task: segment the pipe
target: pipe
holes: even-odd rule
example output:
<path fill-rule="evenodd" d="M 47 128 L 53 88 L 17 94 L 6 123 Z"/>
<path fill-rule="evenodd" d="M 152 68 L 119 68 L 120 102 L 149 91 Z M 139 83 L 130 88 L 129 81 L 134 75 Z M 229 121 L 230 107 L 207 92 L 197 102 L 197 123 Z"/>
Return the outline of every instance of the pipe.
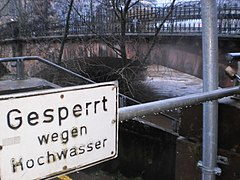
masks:
<path fill-rule="evenodd" d="M 119 109 L 119 119 L 120 121 L 129 120 L 135 117 L 139 116 L 143 116 L 143 115 L 155 113 L 176 108 L 179 108 L 194 105 L 199 104 L 203 102 L 210 101 L 214 100 L 233 95 L 234 94 L 240 94 L 240 87 L 238 86 L 234 86 L 234 87 L 215 90 L 212 91 L 193 94 L 188 95 L 179 97 L 162 100 L 141 104 L 125 107 Z"/>
<path fill-rule="evenodd" d="M 202 31 L 202 45 L 203 67 L 203 91 L 206 92 L 218 89 L 218 47 L 217 14 L 217 5 L 216 0 L 201 0 L 202 13 L 202 22 L 203 26 Z M 216 101 L 207 102 L 203 104 L 203 138 L 202 147 L 203 145 L 202 154 L 202 180 L 215 180 L 217 160 L 218 128 L 218 101 L 214 100 Z"/>
<path fill-rule="evenodd" d="M 225 55 L 225 59 L 228 61 L 240 61 L 240 53 L 238 52 L 234 53 L 228 53 Z"/>

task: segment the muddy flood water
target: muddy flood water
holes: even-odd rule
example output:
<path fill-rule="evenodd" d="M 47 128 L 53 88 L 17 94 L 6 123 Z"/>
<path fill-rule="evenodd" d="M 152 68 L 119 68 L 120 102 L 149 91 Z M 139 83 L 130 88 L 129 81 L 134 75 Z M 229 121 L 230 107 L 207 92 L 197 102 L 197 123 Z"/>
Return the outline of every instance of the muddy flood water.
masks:
<path fill-rule="evenodd" d="M 168 68 L 163 66 L 157 65 L 152 65 L 148 67 L 146 80 L 142 81 L 142 82 L 145 86 L 149 87 L 156 98 L 157 99 L 162 99 L 174 97 L 182 96 L 195 93 L 202 92 L 202 80 L 198 78 L 185 73 L 180 72 L 176 70 Z"/>
<path fill-rule="evenodd" d="M 202 92 L 202 80 L 198 78 L 185 73 L 179 72 L 179 71 L 162 66 L 156 65 L 152 65 L 147 68 L 146 74 L 146 78 L 139 83 L 137 88 L 142 90 L 137 97 L 135 98 L 141 102 L 148 102 L 176 97 Z M 166 130 L 168 130 L 176 132 L 178 128 L 177 121 L 180 121 L 181 117 L 181 112 L 178 108 L 177 110 L 173 110 L 165 111 L 163 117 L 163 113 L 157 113 L 149 115 L 142 117 L 142 119 L 147 121 L 147 123 L 150 123 L 155 126 L 155 125 Z"/>

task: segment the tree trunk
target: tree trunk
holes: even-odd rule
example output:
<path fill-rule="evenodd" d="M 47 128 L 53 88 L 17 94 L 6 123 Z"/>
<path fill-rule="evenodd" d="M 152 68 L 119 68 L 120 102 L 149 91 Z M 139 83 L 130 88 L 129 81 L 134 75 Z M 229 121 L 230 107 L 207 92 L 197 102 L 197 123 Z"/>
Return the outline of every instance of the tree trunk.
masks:
<path fill-rule="evenodd" d="M 74 1 L 75 0 L 71 0 L 70 2 L 68 11 L 66 19 L 66 23 L 64 31 L 63 40 L 62 39 L 60 50 L 58 59 L 57 64 L 61 65 L 63 52 L 64 48 L 65 42 L 67 38 L 69 30 L 69 22 L 72 9 Z"/>
<path fill-rule="evenodd" d="M 122 63 L 123 67 L 127 65 L 127 60 L 126 45 L 126 20 L 124 19 L 122 19 L 121 24 L 121 35 L 120 44 Z"/>

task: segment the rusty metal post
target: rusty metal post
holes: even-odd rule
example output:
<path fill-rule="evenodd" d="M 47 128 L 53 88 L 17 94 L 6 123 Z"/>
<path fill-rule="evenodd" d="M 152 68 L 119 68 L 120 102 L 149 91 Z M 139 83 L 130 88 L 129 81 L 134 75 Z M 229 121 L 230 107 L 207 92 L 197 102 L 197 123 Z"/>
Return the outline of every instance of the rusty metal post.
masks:
<path fill-rule="evenodd" d="M 202 44 L 203 66 L 203 91 L 206 92 L 216 90 L 218 87 L 219 82 L 218 79 L 218 41 L 217 18 L 217 5 L 216 0 L 201 0 L 202 13 L 202 25 L 203 23 L 202 32 Z M 203 140 L 202 144 L 203 148 L 202 153 L 202 160 L 198 164 L 202 170 L 202 180 L 215 180 L 215 175 L 221 175 L 221 169 L 217 167 L 217 151 L 218 145 L 217 147 L 218 141 L 218 100 L 213 101 L 204 103 L 203 106 Z"/>

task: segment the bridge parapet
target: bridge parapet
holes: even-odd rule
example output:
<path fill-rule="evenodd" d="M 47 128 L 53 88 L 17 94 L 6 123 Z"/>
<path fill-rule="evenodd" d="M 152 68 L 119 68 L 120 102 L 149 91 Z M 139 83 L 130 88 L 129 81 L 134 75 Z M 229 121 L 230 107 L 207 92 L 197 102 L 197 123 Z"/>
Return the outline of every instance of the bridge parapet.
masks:
<path fill-rule="evenodd" d="M 141 6 L 132 8 L 128 13 L 126 23 L 126 33 L 136 34 L 141 33 L 148 34 L 155 33 L 157 28 L 161 28 L 161 35 L 175 33 L 192 34 L 196 33 L 201 34 L 202 29 L 201 12 L 201 6 L 199 1 L 194 1 L 190 2 L 180 3 L 175 4 L 173 11 L 167 6 L 157 7 L 141 7 Z M 0 26 L 0 38 L 4 39 L 20 37 L 32 37 L 55 36 L 60 36 L 64 33 L 65 21 L 57 20 L 59 21 L 45 23 L 35 22 L 34 21 L 21 23 L 16 21 Z M 95 16 L 97 17 L 82 16 L 77 19 L 72 19 L 69 25 L 69 35 L 87 35 L 85 34 L 104 35 L 109 34 L 116 35 L 120 35 L 121 31 L 120 25 L 120 21 L 113 12 L 109 12 L 106 16 Z M 236 34 L 240 35 L 240 6 L 237 4 L 218 4 L 218 26 L 220 35 L 227 35 Z M 167 13 L 171 13 L 171 16 L 167 18 Z"/>

